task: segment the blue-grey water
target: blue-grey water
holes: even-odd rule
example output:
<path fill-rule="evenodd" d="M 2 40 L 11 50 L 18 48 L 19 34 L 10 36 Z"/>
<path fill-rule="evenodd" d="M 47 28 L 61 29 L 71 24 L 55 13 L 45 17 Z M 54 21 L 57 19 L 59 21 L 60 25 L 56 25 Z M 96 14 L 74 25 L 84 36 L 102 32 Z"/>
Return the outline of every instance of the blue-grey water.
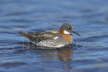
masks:
<path fill-rule="evenodd" d="M 108 70 L 108 0 L 0 0 L 0 72 L 107 72 Z M 24 31 L 31 32 L 29 31 L 34 31 L 52 29 L 56 29 L 60 27 L 63 23 L 68 23 L 72 24 L 74 30 L 80 33 L 81 36 L 79 37 L 75 35 L 74 36 L 75 45 L 72 46 L 74 47 L 69 47 L 57 50 L 42 50 L 32 49 L 32 48 L 28 40 L 20 35 L 19 32 Z"/>

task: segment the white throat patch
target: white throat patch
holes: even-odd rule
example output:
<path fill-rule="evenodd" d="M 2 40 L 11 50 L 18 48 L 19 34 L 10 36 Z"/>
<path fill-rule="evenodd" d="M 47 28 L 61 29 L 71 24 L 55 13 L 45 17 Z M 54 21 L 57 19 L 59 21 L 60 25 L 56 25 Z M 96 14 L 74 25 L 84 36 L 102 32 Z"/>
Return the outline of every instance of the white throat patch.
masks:
<path fill-rule="evenodd" d="M 64 34 L 69 34 L 71 33 L 66 30 L 64 30 Z"/>
<path fill-rule="evenodd" d="M 54 37 L 55 40 L 59 38 L 57 35 L 56 37 Z"/>

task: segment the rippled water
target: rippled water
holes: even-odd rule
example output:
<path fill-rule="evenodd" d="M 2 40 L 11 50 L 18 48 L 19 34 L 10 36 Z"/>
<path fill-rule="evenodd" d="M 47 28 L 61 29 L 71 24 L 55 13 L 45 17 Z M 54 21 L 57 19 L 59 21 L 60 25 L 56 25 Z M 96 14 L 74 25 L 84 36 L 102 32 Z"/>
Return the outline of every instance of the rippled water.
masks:
<path fill-rule="evenodd" d="M 107 72 L 108 70 L 108 43 L 108 38 L 107 40 L 108 34 L 108 0 L 0 0 L 0 72 L 92 72 Z M 75 44 L 77 44 L 72 46 L 74 47 L 69 47 L 61 49 L 55 50 L 43 50 L 31 49 L 31 47 L 28 40 L 20 35 L 19 32 L 22 31 L 33 31 L 50 29 L 54 29 L 59 27 L 59 26 L 64 23 L 71 23 L 75 31 L 79 32 L 82 35 L 79 37 L 75 35 L 74 34 Z"/>

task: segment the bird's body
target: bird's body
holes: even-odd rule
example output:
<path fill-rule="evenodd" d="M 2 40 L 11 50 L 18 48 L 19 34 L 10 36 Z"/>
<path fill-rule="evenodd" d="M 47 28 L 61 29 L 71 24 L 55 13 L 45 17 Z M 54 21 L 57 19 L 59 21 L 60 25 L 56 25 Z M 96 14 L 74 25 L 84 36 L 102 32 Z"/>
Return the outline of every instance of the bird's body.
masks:
<path fill-rule="evenodd" d="M 59 48 L 72 44 L 73 39 L 71 35 L 72 28 L 70 24 L 63 24 L 60 28 L 59 30 L 50 30 L 38 32 L 30 32 L 32 33 L 28 32 L 21 32 L 21 34 L 27 38 L 34 44 L 37 46 L 39 46 L 44 48 L 48 47 L 46 48 L 51 48 L 51 49 L 55 48 Z"/>

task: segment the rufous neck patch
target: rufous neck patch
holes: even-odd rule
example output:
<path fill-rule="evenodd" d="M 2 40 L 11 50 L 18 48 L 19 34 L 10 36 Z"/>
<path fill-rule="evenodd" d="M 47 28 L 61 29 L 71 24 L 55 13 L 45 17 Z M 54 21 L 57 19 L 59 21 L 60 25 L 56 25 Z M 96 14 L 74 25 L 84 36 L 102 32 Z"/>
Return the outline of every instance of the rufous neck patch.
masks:
<path fill-rule="evenodd" d="M 71 35 L 65 34 L 62 35 L 67 41 L 71 41 L 72 39 Z"/>

